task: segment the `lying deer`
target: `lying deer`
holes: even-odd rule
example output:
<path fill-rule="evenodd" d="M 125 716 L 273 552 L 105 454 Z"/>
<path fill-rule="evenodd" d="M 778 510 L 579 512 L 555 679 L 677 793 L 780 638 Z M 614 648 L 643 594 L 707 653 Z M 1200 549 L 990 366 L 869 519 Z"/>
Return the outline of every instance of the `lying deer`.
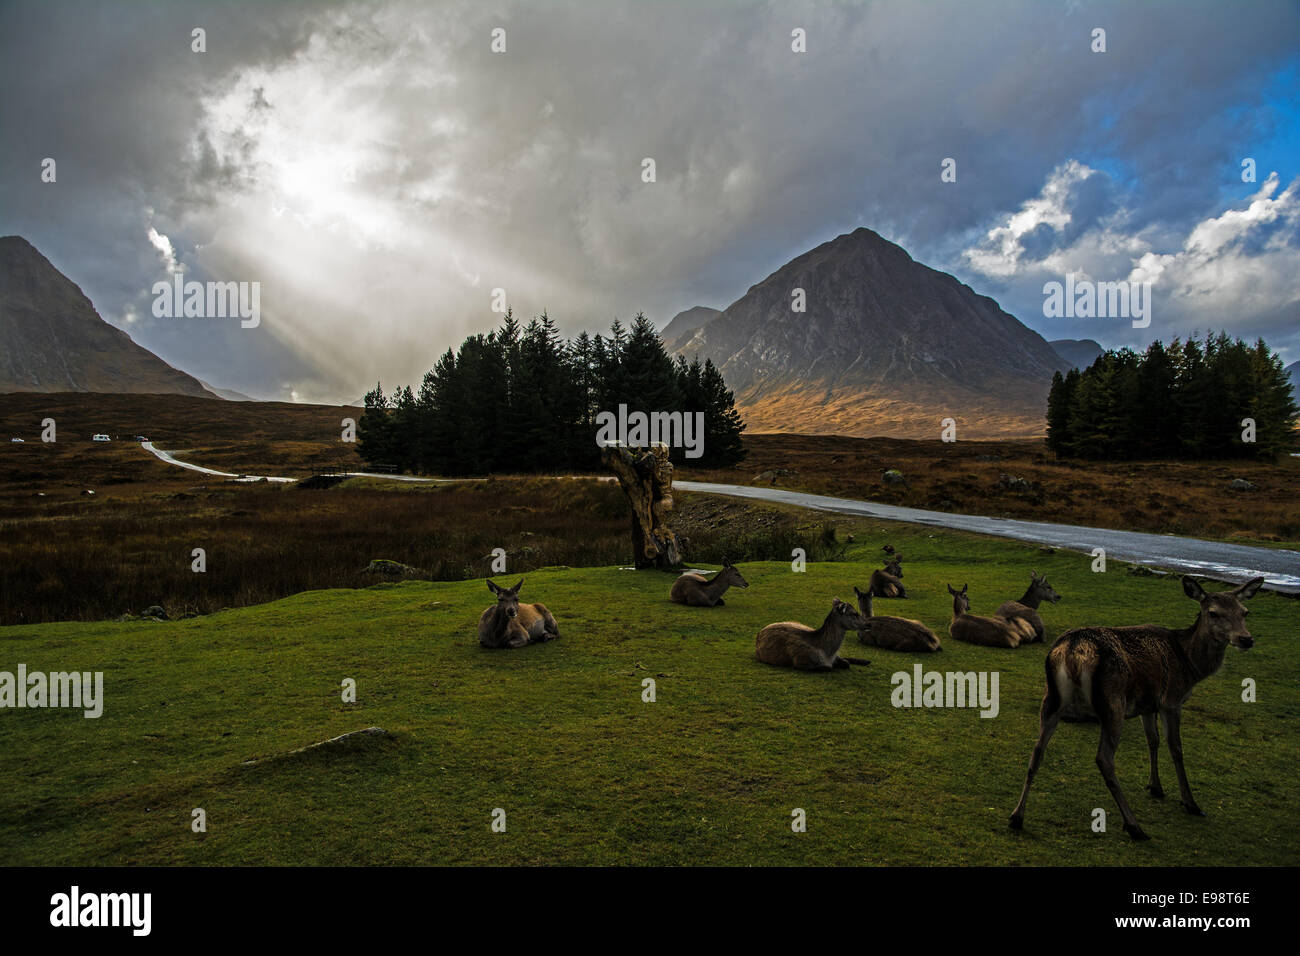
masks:
<path fill-rule="evenodd" d="M 1037 609 L 1044 600 L 1054 603 L 1060 601 L 1060 596 L 1048 583 L 1045 576 L 1039 577 L 1036 571 L 1031 571 L 1031 582 L 1023 597 L 1018 601 L 1008 601 L 1002 604 L 995 613 L 995 616 L 1007 619 L 1019 618 L 1027 622 L 1033 627 L 1034 636 L 1030 641 L 1043 641 L 1045 636 L 1045 628 L 1041 617 Z"/>
<path fill-rule="evenodd" d="M 901 557 L 895 556 L 885 565 L 885 569 L 873 571 L 869 580 L 868 590 L 874 597 L 891 598 L 906 598 L 906 592 L 901 580 L 903 574 L 901 564 Z"/>
<path fill-rule="evenodd" d="M 919 621 L 888 616 L 878 617 L 873 614 L 871 589 L 864 592 L 855 587 L 860 614 L 866 619 L 866 626 L 858 632 L 859 641 L 864 644 L 892 650 L 912 652 L 935 652 L 941 650 L 940 640 L 931 630 Z"/>
<path fill-rule="evenodd" d="M 541 603 L 530 604 L 518 602 L 518 592 L 524 583 L 522 579 L 513 587 L 505 590 L 488 579 L 487 588 L 498 596 L 497 604 L 486 609 L 481 616 L 478 625 L 478 638 L 482 646 L 495 649 L 502 648 L 514 649 L 533 643 L 559 638 L 558 626 L 551 612 Z"/>
<path fill-rule="evenodd" d="M 710 580 L 706 580 L 703 575 L 693 572 L 684 573 L 674 581 L 670 591 L 670 599 L 676 603 L 699 607 L 725 606 L 722 596 L 730 587 L 748 588 L 748 584 L 737 568 L 724 561 L 722 569 Z"/>
<path fill-rule="evenodd" d="M 1009 619 L 997 617 L 990 618 L 969 614 L 970 603 L 966 586 L 959 593 L 948 584 L 948 591 L 953 597 L 952 619 L 948 631 L 954 639 L 983 646 L 1015 648 L 1034 639 L 1033 625 L 1021 618 Z"/>
<path fill-rule="evenodd" d="M 848 604 L 834 598 L 831 610 L 820 627 L 815 629 L 796 622 L 784 622 L 769 624 L 759 631 L 756 637 L 756 655 L 759 661 L 773 665 L 812 671 L 826 671 L 838 668 L 848 669 L 851 664 L 866 665 L 870 660 L 841 656 L 838 652 L 847 629 L 860 629 L 866 624 L 865 619 Z"/>
<path fill-rule="evenodd" d="M 1021 830 L 1030 786 L 1058 722 L 1097 719 L 1101 729 L 1096 763 L 1123 816 L 1125 830 L 1135 841 L 1148 838 L 1137 822 L 1115 776 L 1114 756 L 1125 719 L 1141 715 L 1151 762 L 1148 790 L 1157 800 L 1165 796 L 1156 771 L 1160 737 L 1155 717 L 1161 717 L 1178 780 L 1182 805 L 1189 814 L 1205 816 L 1193 797 L 1183 764 L 1180 728 L 1182 707 L 1197 683 L 1220 670 L 1229 644 L 1245 651 L 1255 643 L 1244 622 L 1249 611 L 1241 602 L 1254 596 L 1265 580 L 1260 576 L 1234 589 L 1210 594 L 1190 576 L 1182 577 L 1183 592 L 1201 605 L 1193 625 L 1178 631 L 1155 625 L 1120 627 L 1080 627 L 1066 632 L 1054 643 L 1045 660 L 1046 688 L 1040 711 L 1040 728 L 1020 799 L 1010 819 L 1011 828 Z"/>

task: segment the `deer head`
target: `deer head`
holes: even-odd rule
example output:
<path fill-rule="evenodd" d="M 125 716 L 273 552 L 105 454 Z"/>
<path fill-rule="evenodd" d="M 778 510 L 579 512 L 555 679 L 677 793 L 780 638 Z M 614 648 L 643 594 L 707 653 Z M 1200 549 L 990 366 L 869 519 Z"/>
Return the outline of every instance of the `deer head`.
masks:
<path fill-rule="evenodd" d="M 834 621 L 843 628 L 851 630 L 859 630 L 867 627 L 867 620 L 859 611 L 847 603 L 837 598 L 833 600 L 831 615 Z"/>
<path fill-rule="evenodd" d="M 953 610 L 954 616 L 960 615 L 968 612 L 970 607 L 970 601 L 967 593 L 968 585 L 964 583 L 961 591 L 954 590 L 951 585 L 947 585 L 947 590 L 953 597 Z"/>
<path fill-rule="evenodd" d="M 872 595 L 869 589 L 865 592 L 854 586 L 855 595 L 857 596 L 859 610 L 864 617 L 869 618 L 873 616 L 873 612 Z"/>
<path fill-rule="evenodd" d="M 513 588 L 502 588 L 489 579 L 486 584 L 490 591 L 497 595 L 498 601 L 497 607 L 499 611 L 504 611 L 506 616 L 513 619 L 518 616 L 518 594 L 523 583 L 522 578 Z"/>
<path fill-rule="evenodd" d="M 737 568 L 724 560 L 722 569 L 718 577 L 731 587 L 747 588 L 749 585 Z"/>
<path fill-rule="evenodd" d="M 895 577 L 900 578 L 903 576 L 902 565 L 901 566 L 902 557 L 898 555 L 894 555 L 885 565 L 884 570 Z"/>
<path fill-rule="evenodd" d="M 1210 594 L 1190 576 L 1183 576 L 1182 583 L 1185 594 L 1200 604 L 1201 610 L 1194 633 L 1218 643 L 1230 644 L 1240 650 L 1247 650 L 1253 646 L 1254 639 L 1247 629 L 1245 619 L 1250 612 L 1242 602 L 1254 596 L 1265 581 L 1263 577 L 1258 577 L 1234 589 Z"/>
<path fill-rule="evenodd" d="M 1045 576 L 1039 577 L 1036 571 L 1031 571 L 1031 581 L 1030 590 L 1032 595 L 1040 601 L 1045 600 L 1056 604 L 1062 597 L 1050 585 Z"/>

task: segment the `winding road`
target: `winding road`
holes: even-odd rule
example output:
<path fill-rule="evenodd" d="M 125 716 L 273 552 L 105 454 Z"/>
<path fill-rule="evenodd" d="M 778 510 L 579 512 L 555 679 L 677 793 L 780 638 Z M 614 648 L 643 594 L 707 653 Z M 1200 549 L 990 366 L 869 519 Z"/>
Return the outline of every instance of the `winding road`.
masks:
<path fill-rule="evenodd" d="M 939 512 L 771 488 L 675 480 L 674 489 L 758 500 L 833 513 L 949 528 L 1002 537 L 1089 554 L 1096 548 L 1104 548 L 1107 559 L 1143 564 L 1172 571 L 1199 574 L 1222 580 L 1243 581 L 1262 575 L 1267 588 L 1287 594 L 1300 594 L 1300 552 L 1241 545 L 1184 537 Z M 142 447 L 165 462 L 204 474 L 244 481 L 293 482 L 293 478 L 229 474 L 182 461 L 144 441 Z M 423 483 L 443 483 L 458 480 L 357 472 L 347 472 L 348 476 Z"/>

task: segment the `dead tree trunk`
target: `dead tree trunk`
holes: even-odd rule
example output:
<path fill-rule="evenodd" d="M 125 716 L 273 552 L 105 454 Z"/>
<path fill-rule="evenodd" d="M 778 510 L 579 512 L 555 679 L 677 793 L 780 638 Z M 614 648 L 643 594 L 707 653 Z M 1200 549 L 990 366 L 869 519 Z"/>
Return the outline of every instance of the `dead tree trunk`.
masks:
<path fill-rule="evenodd" d="M 635 565 L 639 568 L 653 567 L 668 568 L 680 565 L 684 548 L 682 540 L 667 526 L 667 514 L 672 508 L 672 466 L 668 459 L 667 445 L 657 444 L 650 450 L 635 454 L 622 445 L 606 445 L 602 450 L 602 460 L 618 479 L 631 507 L 632 525 L 631 531 Z"/>

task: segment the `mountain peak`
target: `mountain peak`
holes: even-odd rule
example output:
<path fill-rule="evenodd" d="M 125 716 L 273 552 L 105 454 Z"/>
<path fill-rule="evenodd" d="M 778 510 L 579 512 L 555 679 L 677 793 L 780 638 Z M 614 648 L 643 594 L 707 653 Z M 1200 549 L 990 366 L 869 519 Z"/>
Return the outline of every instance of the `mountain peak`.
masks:
<path fill-rule="evenodd" d="M 79 287 L 59 270 L 27 239 L 15 235 L 0 237 L 0 392 L 23 391 L 62 391 L 172 393 L 213 397 L 197 380 L 176 369 L 130 339 L 129 335 L 104 321 Z"/>
<path fill-rule="evenodd" d="M 1064 363 L 1041 336 L 952 276 L 915 261 L 905 249 L 863 226 L 799 255 L 757 284 L 678 348 L 712 357 L 737 397 L 738 405 L 754 430 L 834 431 L 843 434 L 923 434 L 902 421 L 925 422 L 924 435 L 936 434 L 942 417 L 955 417 L 960 423 L 966 410 L 985 418 L 1014 420 L 1022 432 L 1040 430 L 1050 376 Z M 882 418 L 880 401 L 892 410 Z"/>

